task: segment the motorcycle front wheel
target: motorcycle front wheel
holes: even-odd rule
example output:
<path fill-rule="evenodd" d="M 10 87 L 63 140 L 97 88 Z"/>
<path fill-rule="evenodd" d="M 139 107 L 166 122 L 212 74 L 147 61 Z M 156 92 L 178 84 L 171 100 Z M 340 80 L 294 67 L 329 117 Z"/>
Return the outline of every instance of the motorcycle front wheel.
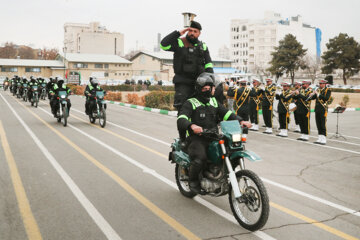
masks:
<path fill-rule="evenodd" d="M 101 109 L 100 113 L 99 122 L 99 123 L 102 128 L 104 128 L 106 124 L 106 114 L 105 109 Z"/>
<path fill-rule="evenodd" d="M 175 171 L 175 175 L 176 181 L 178 188 L 182 195 L 183 195 L 188 198 L 192 198 L 198 194 L 192 192 L 189 187 L 188 179 L 188 175 L 186 174 L 187 170 L 183 167 L 178 164 L 176 164 Z"/>
<path fill-rule="evenodd" d="M 236 199 L 232 190 L 232 186 L 230 184 L 229 197 L 229 201 L 232 212 L 239 224 L 246 229 L 251 231 L 255 231 L 261 229 L 266 223 L 268 219 L 270 209 L 269 204 L 269 200 L 266 189 L 261 180 L 255 173 L 249 170 L 241 170 L 236 173 L 240 191 L 242 195 L 240 198 Z"/>
<path fill-rule="evenodd" d="M 66 127 L 67 125 L 68 111 L 68 110 L 67 106 L 62 106 L 63 119 L 62 117 L 63 121 L 63 126 Z"/>

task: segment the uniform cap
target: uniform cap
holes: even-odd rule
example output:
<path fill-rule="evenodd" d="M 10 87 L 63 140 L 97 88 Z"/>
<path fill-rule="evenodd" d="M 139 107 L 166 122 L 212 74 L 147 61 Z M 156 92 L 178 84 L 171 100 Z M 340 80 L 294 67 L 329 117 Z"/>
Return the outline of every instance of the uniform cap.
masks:
<path fill-rule="evenodd" d="M 245 79 L 240 79 L 239 82 L 245 84 L 247 83 L 247 80 Z"/>
<path fill-rule="evenodd" d="M 324 83 L 322 84 L 326 83 L 324 84 L 328 83 L 328 81 L 323 79 L 319 80 L 319 83 Z"/>
<path fill-rule="evenodd" d="M 274 81 L 270 78 L 266 78 L 265 80 L 266 82 L 270 81 Z"/>
<path fill-rule="evenodd" d="M 280 84 L 283 86 L 289 86 L 291 85 L 287 82 L 284 82 Z"/>
<path fill-rule="evenodd" d="M 303 83 L 299 81 L 297 81 L 293 84 L 297 85 L 301 85 Z"/>
<path fill-rule="evenodd" d="M 256 78 L 253 78 L 252 81 L 260 82 L 260 80 Z"/>
<path fill-rule="evenodd" d="M 199 25 L 201 24 L 195 21 L 191 21 L 190 27 L 193 28 L 195 28 L 201 31 L 202 29 L 201 25 Z"/>
<path fill-rule="evenodd" d="M 304 80 L 303 79 L 302 84 L 311 84 L 311 81 L 309 80 Z"/>

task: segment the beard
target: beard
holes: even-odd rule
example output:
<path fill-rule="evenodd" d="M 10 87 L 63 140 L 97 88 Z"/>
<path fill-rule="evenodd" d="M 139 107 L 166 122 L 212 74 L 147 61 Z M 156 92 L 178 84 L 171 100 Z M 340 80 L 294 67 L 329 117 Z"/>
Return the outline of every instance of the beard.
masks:
<path fill-rule="evenodd" d="M 198 38 L 193 37 L 195 36 L 189 36 L 187 33 L 186 37 L 187 41 L 191 43 L 191 44 L 195 44 L 198 43 Z"/>

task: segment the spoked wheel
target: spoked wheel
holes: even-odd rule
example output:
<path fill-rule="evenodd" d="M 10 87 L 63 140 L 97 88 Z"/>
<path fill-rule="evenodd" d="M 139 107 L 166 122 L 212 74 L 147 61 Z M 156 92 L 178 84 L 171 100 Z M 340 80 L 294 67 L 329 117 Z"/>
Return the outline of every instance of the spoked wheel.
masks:
<path fill-rule="evenodd" d="M 93 117 L 93 114 L 92 111 L 89 115 L 89 119 L 90 123 L 95 123 L 96 119 L 97 118 Z"/>
<path fill-rule="evenodd" d="M 261 229 L 266 223 L 268 219 L 270 209 L 268 196 L 265 188 L 262 182 L 258 176 L 254 172 L 247 170 L 241 170 L 236 173 L 240 191 L 242 195 L 240 198 L 236 199 L 230 185 L 229 200 L 232 212 L 239 224 L 246 229 L 251 231 L 255 231 Z"/>
<path fill-rule="evenodd" d="M 100 113 L 99 122 L 99 123 L 102 128 L 104 128 L 106 124 L 106 114 L 105 109 L 101 109 Z"/>
<path fill-rule="evenodd" d="M 62 111 L 63 115 L 62 122 L 64 127 L 68 126 L 67 125 L 68 111 L 68 110 L 67 106 L 62 106 Z"/>
<path fill-rule="evenodd" d="M 177 185 L 181 194 L 188 198 L 192 198 L 198 194 L 192 192 L 189 187 L 188 179 L 188 175 L 186 173 L 187 171 L 188 170 L 178 164 L 176 164 L 175 171 L 175 176 Z"/>

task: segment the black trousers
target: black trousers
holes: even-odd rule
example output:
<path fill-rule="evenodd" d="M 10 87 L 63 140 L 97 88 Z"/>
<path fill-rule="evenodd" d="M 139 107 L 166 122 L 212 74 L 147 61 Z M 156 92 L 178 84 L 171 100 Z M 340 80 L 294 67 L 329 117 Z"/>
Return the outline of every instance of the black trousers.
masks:
<path fill-rule="evenodd" d="M 176 83 L 175 86 L 174 106 L 178 111 L 180 110 L 182 106 L 185 102 L 188 99 L 192 96 L 193 96 L 195 92 L 195 88 L 194 85 L 190 85 L 186 84 Z"/>
<path fill-rule="evenodd" d="M 271 128 L 272 128 L 272 118 L 273 116 L 272 107 L 271 105 L 271 110 L 269 109 L 270 107 L 268 106 L 263 106 L 262 109 L 263 117 L 266 127 Z"/>
<path fill-rule="evenodd" d="M 317 128 L 318 130 L 318 134 L 321 135 L 327 136 L 326 122 L 327 120 L 327 111 L 323 110 L 319 110 L 315 111 L 315 115 Z"/>
<path fill-rule="evenodd" d="M 306 112 L 304 113 L 299 113 L 298 118 L 299 116 L 299 123 L 302 135 L 303 134 L 307 134 L 308 136 L 310 129 L 310 112 Z"/>
<path fill-rule="evenodd" d="M 249 107 L 250 105 L 249 111 L 249 115 L 251 123 L 259 124 L 257 123 L 259 123 L 258 114 L 258 106 L 255 102 L 251 101 L 250 102 Z"/>
<path fill-rule="evenodd" d="M 295 110 L 294 113 L 295 124 L 297 125 L 301 124 L 299 122 L 299 116 L 298 111 Z"/>
<path fill-rule="evenodd" d="M 185 101 L 193 96 L 195 92 L 195 88 L 194 85 L 183 84 L 181 83 L 176 83 L 175 86 L 174 106 L 176 108 L 178 112 L 178 117 L 182 106 L 185 102 Z M 179 136 L 181 140 L 184 140 L 186 136 L 186 131 L 179 131 Z"/>
<path fill-rule="evenodd" d="M 283 113 L 279 113 L 278 116 L 279 114 L 279 119 L 280 129 L 285 129 L 287 130 L 288 128 L 289 116 L 287 112 Z"/>
<path fill-rule="evenodd" d="M 191 164 L 189 174 L 189 181 L 193 182 L 197 182 L 198 181 L 199 173 L 206 167 L 207 159 L 207 150 L 210 143 L 210 141 L 203 138 L 203 137 L 196 135 L 194 135 L 189 137 L 188 141 L 189 141 L 188 149 L 188 153 L 191 160 Z"/>
<path fill-rule="evenodd" d="M 96 100 L 94 99 L 88 99 L 90 100 L 86 100 L 85 105 L 85 109 L 86 113 L 90 113 L 90 111 L 94 109 L 96 106 Z"/>
<path fill-rule="evenodd" d="M 51 109 L 53 114 L 56 113 L 59 108 L 59 101 L 55 98 L 57 97 L 52 97 L 51 101 L 50 99 L 50 103 Z M 67 105 L 69 114 L 70 112 L 71 104 L 70 99 L 67 99 Z"/>

